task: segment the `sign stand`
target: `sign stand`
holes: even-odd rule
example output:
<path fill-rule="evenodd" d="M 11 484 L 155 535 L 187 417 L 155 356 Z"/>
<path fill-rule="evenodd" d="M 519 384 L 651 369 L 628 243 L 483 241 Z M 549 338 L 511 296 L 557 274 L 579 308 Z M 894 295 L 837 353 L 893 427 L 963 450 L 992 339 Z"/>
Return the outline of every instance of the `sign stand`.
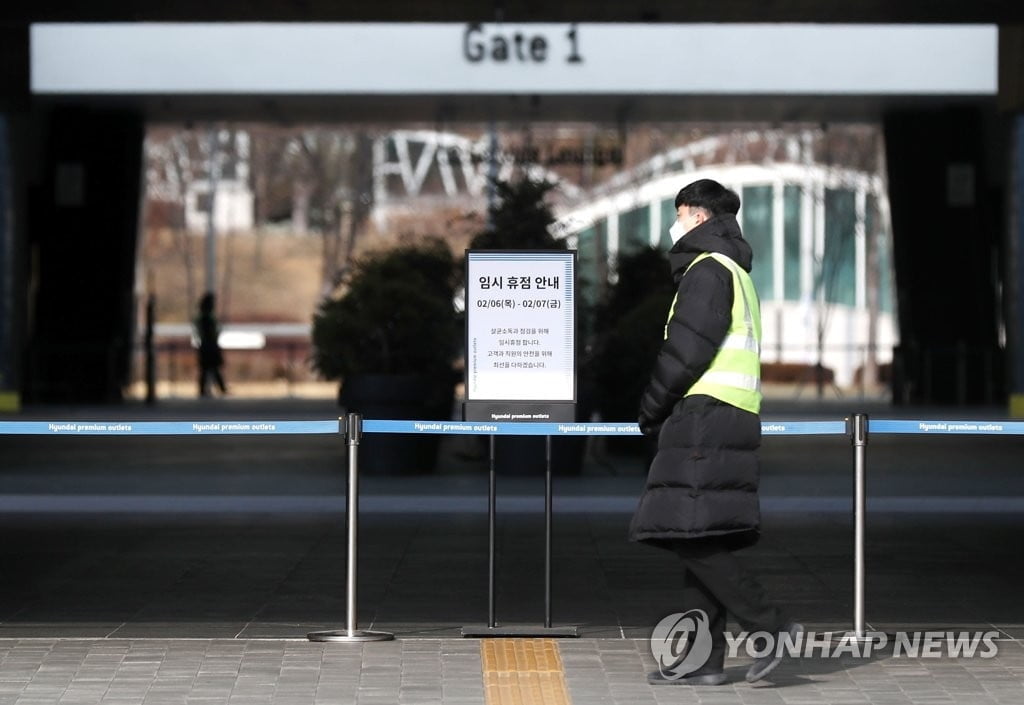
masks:
<path fill-rule="evenodd" d="M 469 250 L 466 254 L 466 400 L 463 407 L 463 419 L 485 421 L 575 421 L 576 383 L 575 337 L 576 331 L 575 251 L 547 250 Z M 544 626 L 498 626 L 496 615 L 496 438 L 490 435 L 489 480 L 489 552 L 488 624 L 465 626 L 461 633 L 467 637 L 579 637 L 578 627 L 553 627 L 551 611 L 552 567 L 552 436 L 546 436 Z"/>
<path fill-rule="evenodd" d="M 489 494 L 488 498 L 489 528 L 489 570 L 488 623 L 484 625 L 469 625 L 462 628 L 462 637 L 580 637 L 579 628 L 575 626 L 552 627 L 551 579 L 552 571 L 552 489 L 551 436 L 545 436 L 546 469 L 545 478 L 545 612 L 544 626 L 526 625 L 497 625 L 496 614 L 496 482 L 495 459 L 495 436 L 491 435 L 489 439 Z"/>

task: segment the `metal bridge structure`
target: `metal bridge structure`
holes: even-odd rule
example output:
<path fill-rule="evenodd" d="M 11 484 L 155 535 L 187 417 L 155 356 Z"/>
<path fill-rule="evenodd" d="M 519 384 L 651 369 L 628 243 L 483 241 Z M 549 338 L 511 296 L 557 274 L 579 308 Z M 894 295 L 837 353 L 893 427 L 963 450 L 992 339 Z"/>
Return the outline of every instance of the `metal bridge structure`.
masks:
<path fill-rule="evenodd" d="M 488 175 L 507 181 L 518 167 L 524 168 L 527 177 L 537 180 L 545 179 L 558 184 L 565 195 L 572 198 L 582 198 L 582 189 L 540 165 L 520 165 L 511 152 L 501 150 L 488 134 L 474 139 L 456 133 L 427 130 L 393 130 L 375 139 L 373 147 L 374 204 L 384 205 L 409 198 L 418 198 L 426 193 L 429 185 L 439 185 L 444 198 L 453 199 L 463 196 L 479 198 L 486 194 Z"/>

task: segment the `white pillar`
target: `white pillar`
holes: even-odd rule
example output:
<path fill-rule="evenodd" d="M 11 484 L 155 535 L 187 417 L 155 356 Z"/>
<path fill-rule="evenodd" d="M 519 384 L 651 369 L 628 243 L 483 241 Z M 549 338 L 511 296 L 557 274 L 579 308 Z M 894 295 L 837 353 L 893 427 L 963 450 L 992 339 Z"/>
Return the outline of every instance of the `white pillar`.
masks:
<path fill-rule="evenodd" d="M 654 199 L 649 205 L 649 216 L 650 226 L 649 241 L 652 246 L 657 247 L 660 242 L 660 235 L 662 226 L 661 219 L 660 199 Z"/>

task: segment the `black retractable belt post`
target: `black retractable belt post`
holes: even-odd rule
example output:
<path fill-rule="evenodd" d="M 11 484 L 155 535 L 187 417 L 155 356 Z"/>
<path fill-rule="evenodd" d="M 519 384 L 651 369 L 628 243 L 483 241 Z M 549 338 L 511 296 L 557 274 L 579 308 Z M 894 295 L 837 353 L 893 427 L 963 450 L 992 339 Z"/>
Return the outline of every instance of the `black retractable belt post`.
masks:
<path fill-rule="evenodd" d="M 346 605 L 346 626 L 345 630 L 313 632 L 307 635 L 309 640 L 320 642 L 360 642 L 389 640 L 393 639 L 393 634 L 387 632 L 359 630 L 357 622 L 358 525 L 358 451 L 362 433 L 362 416 L 356 413 L 349 413 L 346 419 L 339 419 L 340 431 L 345 433 L 348 450 L 347 528 L 347 539 L 348 549 L 346 573 L 347 600 Z"/>

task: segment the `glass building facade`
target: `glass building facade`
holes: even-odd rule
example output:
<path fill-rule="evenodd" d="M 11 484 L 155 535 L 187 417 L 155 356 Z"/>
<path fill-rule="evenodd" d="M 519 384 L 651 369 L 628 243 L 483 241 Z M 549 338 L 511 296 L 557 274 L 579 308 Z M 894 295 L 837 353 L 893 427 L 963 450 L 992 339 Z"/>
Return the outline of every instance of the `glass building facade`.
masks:
<path fill-rule="evenodd" d="M 765 362 L 823 363 L 834 371 L 837 384 L 851 384 L 870 348 L 877 364 L 888 362 L 898 338 L 894 315 L 892 261 L 885 186 L 879 175 L 868 172 L 805 164 L 711 166 L 663 176 L 641 187 L 607 195 L 561 216 L 560 228 L 579 251 L 579 272 L 587 300 L 596 300 L 617 253 L 628 253 L 649 245 L 667 250 L 672 245 L 668 230 L 675 218 L 674 196 L 680 185 L 701 178 L 715 178 L 741 195 L 740 224 L 755 253 L 751 275 L 761 297 Z"/>

